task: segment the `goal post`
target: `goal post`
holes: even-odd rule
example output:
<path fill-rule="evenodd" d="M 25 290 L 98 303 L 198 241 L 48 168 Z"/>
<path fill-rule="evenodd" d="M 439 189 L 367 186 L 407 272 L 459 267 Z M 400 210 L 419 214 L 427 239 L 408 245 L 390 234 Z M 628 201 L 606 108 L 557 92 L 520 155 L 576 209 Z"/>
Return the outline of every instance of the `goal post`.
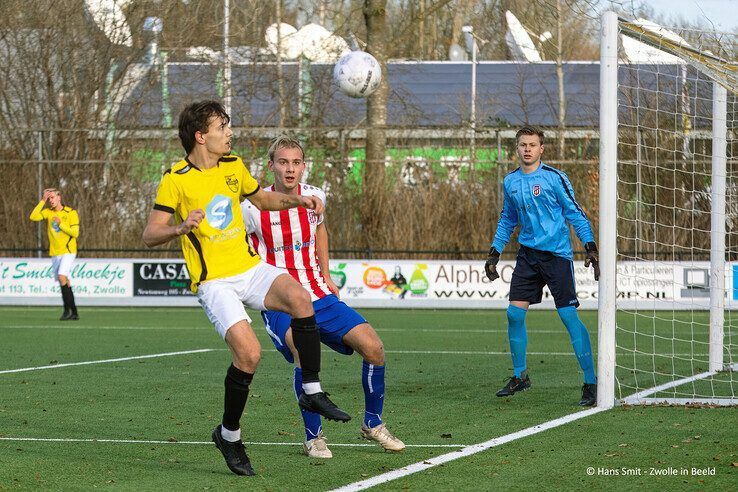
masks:
<path fill-rule="evenodd" d="M 727 90 L 716 82 L 713 82 L 712 135 L 712 184 L 711 197 L 712 211 L 711 215 L 710 260 L 710 319 L 709 342 L 709 370 L 713 373 L 724 369 L 723 357 L 724 337 L 725 281 L 726 227 L 726 200 L 727 162 L 726 150 L 727 144 Z"/>
<path fill-rule="evenodd" d="M 598 406 L 608 408 L 618 404 L 681 404 L 736 405 L 738 345 L 732 341 L 738 322 L 731 310 L 738 310 L 738 139 L 737 64 L 725 60 L 735 60 L 736 35 L 664 28 L 643 19 L 629 20 L 607 11 L 602 17 L 600 67 L 600 113 L 599 226 L 600 269 L 598 323 Z"/>
<path fill-rule="evenodd" d="M 615 403 L 616 295 L 617 291 L 616 278 L 617 236 L 616 213 L 605 213 L 615 210 L 617 205 L 617 193 L 618 93 L 618 18 L 616 12 L 606 12 L 603 17 L 601 32 L 600 87 L 600 120 L 599 207 L 600 211 L 599 224 L 600 276 L 598 291 L 599 306 L 598 313 L 598 405 L 608 408 L 613 407 Z"/>

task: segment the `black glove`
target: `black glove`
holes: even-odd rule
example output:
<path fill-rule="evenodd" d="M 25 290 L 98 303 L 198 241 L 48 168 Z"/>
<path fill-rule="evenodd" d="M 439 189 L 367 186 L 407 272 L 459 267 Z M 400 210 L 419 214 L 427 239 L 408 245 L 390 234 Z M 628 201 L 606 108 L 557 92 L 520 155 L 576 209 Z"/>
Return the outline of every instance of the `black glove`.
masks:
<path fill-rule="evenodd" d="M 491 247 L 484 267 L 487 278 L 491 281 L 493 281 L 500 277 L 497 271 L 496 266 L 499 261 L 500 253 L 493 247 Z"/>
<path fill-rule="evenodd" d="M 586 256 L 584 266 L 588 268 L 591 264 L 594 269 L 594 276 L 596 281 L 599 280 L 600 272 L 598 251 L 595 242 L 589 242 L 585 244 Z"/>

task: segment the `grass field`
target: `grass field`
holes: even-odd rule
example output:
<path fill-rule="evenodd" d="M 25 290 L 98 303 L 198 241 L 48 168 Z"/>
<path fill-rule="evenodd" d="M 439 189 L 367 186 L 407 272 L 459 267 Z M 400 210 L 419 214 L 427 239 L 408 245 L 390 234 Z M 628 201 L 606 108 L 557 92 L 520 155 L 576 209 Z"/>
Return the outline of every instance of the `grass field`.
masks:
<path fill-rule="evenodd" d="M 110 487 L 141 490 L 222 489 L 248 486 L 252 490 L 325 490 L 339 487 L 579 411 L 581 376 L 566 333 L 554 312 L 532 311 L 528 317 L 531 390 L 505 400 L 493 396 L 511 372 L 504 311 L 416 311 L 362 310 L 384 341 L 387 354 L 387 390 L 384 419 L 392 431 L 409 445 L 405 453 L 389 454 L 359 438 L 360 417 L 363 412 L 360 359 L 324 350 L 322 378 L 334 401 L 356 418 L 347 424 L 329 423 L 323 425 L 335 458 L 317 461 L 301 455 L 302 423 L 293 397 L 291 368 L 273 348 L 257 315 L 253 315 L 264 355 L 252 387 L 243 426 L 247 448 L 258 475 L 250 478 L 231 475 L 209 438 L 222 413 L 223 379 L 230 355 L 200 309 L 82 309 L 80 322 L 59 323 L 57 308 L 0 308 L 0 489 L 60 488 L 81 489 Z M 610 489 L 701 489 L 736 490 L 738 463 L 738 413 L 735 408 L 618 407 L 378 486 L 380 490 L 458 490 L 599 488 Z M 581 312 L 583 319 L 594 335 L 597 313 Z M 196 350 L 201 352 L 113 361 L 117 359 Z M 102 363 L 62 366 L 86 361 L 106 361 Z"/>

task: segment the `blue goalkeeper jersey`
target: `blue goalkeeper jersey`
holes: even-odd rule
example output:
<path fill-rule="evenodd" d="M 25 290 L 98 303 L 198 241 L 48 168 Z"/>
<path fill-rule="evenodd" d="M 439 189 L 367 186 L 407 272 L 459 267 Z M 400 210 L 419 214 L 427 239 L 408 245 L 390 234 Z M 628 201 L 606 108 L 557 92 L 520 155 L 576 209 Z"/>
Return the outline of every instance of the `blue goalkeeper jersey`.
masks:
<path fill-rule="evenodd" d="M 503 180 L 504 194 L 504 203 L 492 245 L 498 252 L 502 252 L 516 226 L 520 224 L 519 243 L 533 249 L 551 252 L 555 255 L 571 260 L 573 256 L 568 223 L 572 225 L 582 243 L 594 241 L 591 225 L 584 212 L 576 201 L 571 184 L 566 174 L 541 162 L 537 170 L 525 175 L 520 168 L 508 174 Z"/>

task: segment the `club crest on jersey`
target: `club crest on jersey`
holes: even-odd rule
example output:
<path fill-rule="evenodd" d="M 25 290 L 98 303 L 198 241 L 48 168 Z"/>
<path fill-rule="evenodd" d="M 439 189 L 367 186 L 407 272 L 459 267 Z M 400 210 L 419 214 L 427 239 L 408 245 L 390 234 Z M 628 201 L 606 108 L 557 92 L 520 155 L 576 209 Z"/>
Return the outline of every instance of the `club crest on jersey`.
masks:
<path fill-rule="evenodd" d="M 533 196 L 539 196 L 541 192 L 541 186 L 537 184 L 535 185 L 534 185 L 532 190 Z"/>
<path fill-rule="evenodd" d="M 233 175 L 229 175 L 225 176 L 225 181 L 227 185 L 232 192 L 237 193 L 239 188 L 239 182 L 237 178 L 236 179 L 235 174 L 231 174 Z"/>
<path fill-rule="evenodd" d="M 316 224 L 318 221 L 318 217 L 313 210 L 308 210 L 308 219 L 311 224 Z"/>

